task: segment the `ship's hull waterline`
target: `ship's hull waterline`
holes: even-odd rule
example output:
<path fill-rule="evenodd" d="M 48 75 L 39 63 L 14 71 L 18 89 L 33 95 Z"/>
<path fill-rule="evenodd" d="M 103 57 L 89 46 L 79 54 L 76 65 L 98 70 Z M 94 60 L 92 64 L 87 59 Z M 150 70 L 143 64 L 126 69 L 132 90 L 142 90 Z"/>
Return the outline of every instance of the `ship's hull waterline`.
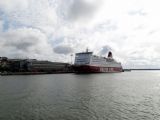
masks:
<path fill-rule="evenodd" d="M 123 69 L 120 67 L 103 67 L 97 66 L 83 65 L 77 65 L 79 66 L 76 65 L 74 66 L 73 66 L 75 73 L 110 73 L 123 72 Z"/>

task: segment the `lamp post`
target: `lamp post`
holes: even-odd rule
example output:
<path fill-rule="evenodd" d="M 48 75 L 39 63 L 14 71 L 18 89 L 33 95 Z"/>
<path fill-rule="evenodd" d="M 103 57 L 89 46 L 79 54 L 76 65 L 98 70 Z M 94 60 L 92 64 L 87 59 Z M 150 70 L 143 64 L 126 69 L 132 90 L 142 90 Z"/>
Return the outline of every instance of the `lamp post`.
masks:
<path fill-rule="evenodd" d="M 71 56 L 71 66 L 72 64 L 72 60 L 73 54 L 69 55 Z"/>

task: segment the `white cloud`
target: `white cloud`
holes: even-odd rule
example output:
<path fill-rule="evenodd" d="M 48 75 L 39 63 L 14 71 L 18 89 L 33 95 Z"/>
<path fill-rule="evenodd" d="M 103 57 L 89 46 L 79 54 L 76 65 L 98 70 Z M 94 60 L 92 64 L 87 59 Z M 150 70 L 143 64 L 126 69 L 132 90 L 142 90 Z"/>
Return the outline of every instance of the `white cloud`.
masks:
<path fill-rule="evenodd" d="M 1 20 L 0 23 L 0 47 L 1 55 L 10 57 L 23 56 L 21 57 L 28 56 L 27 57 L 53 60 L 64 60 L 68 61 L 69 57 L 65 54 L 72 52 L 79 52 L 84 51 L 87 47 L 91 50 L 93 50 L 95 54 L 99 54 L 100 50 L 105 51 L 105 46 L 107 45 L 114 50 L 112 55 L 117 59 L 122 61 L 123 65 L 127 67 L 160 67 L 159 60 L 160 56 L 158 51 L 160 50 L 159 45 L 160 22 L 159 11 L 159 1 L 157 0 L 150 1 L 142 0 L 139 1 L 135 0 L 130 1 L 126 0 L 116 1 L 118 0 L 48 0 L 4 0 L 0 2 L 0 13 L 4 13 L 3 14 L 3 18 L 1 14 L 0 15 Z M 4 31 L 6 22 L 9 28 Z M 56 50 L 58 47 L 58 53 Z"/>
<path fill-rule="evenodd" d="M 108 52 L 113 50 L 112 49 L 110 46 L 106 45 L 101 48 L 103 49 L 101 49 L 99 54 L 102 55 L 103 55 L 107 56 Z"/>
<path fill-rule="evenodd" d="M 56 12 L 54 7 L 50 5 L 48 1 L 44 0 L 38 0 L 40 1 L 32 0 L 15 0 L 14 2 L 11 0 L 8 0 L 4 1 L 0 1 L 0 8 L 5 14 L 5 15 L 10 22 L 10 27 L 13 28 L 17 27 L 21 27 L 25 26 L 39 29 L 44 32 L 45 32 L 45 34 L 49 35 L 54 32 L 55 28 L 59 26 L 57 26 L 57 17 Z"/>
<path fill-rule="evenodd" d="M 28 8 L 28 1 L 30 0 L 13 0 L 15 1 L 11 0 L 3 0 L 1 1 L 0 2 L 0 8 L 4 10 L 6 11 L 4 12 L 11 13 L 9 12 L 19 9 L 17 10 L 22 10 Z"/>

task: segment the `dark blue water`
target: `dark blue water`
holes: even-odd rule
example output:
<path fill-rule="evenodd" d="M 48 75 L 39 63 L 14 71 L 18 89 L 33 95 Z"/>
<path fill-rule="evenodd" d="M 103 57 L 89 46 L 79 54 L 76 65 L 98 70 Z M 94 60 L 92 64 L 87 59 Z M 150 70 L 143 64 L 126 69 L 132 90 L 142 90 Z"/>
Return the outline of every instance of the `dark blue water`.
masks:
<path fill-rule="evenodd" d="M 89 74 L 85 75 L 67 74 L 40 75 L 20 76 L 0 76 L 0 120 L 144 120 L 160 120 L 160 71 L 133 71 L 131 72 L 116 73 L 102 74 Z"/>

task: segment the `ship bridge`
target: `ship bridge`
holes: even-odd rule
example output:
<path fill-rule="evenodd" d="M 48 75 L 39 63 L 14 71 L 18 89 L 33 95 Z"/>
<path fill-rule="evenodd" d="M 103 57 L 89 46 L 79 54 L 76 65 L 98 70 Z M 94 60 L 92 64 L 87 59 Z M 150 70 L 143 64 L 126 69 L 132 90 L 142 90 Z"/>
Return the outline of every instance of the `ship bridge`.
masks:
<path fill-rule="evenodd" d="M 78 65 L 85 65 L 90 64 L 90 60 L 93 53 L 94 52 L 83 52 L 81 53 L 76 53 L 75 59 L 75 63 L 73 64 Z"/>

